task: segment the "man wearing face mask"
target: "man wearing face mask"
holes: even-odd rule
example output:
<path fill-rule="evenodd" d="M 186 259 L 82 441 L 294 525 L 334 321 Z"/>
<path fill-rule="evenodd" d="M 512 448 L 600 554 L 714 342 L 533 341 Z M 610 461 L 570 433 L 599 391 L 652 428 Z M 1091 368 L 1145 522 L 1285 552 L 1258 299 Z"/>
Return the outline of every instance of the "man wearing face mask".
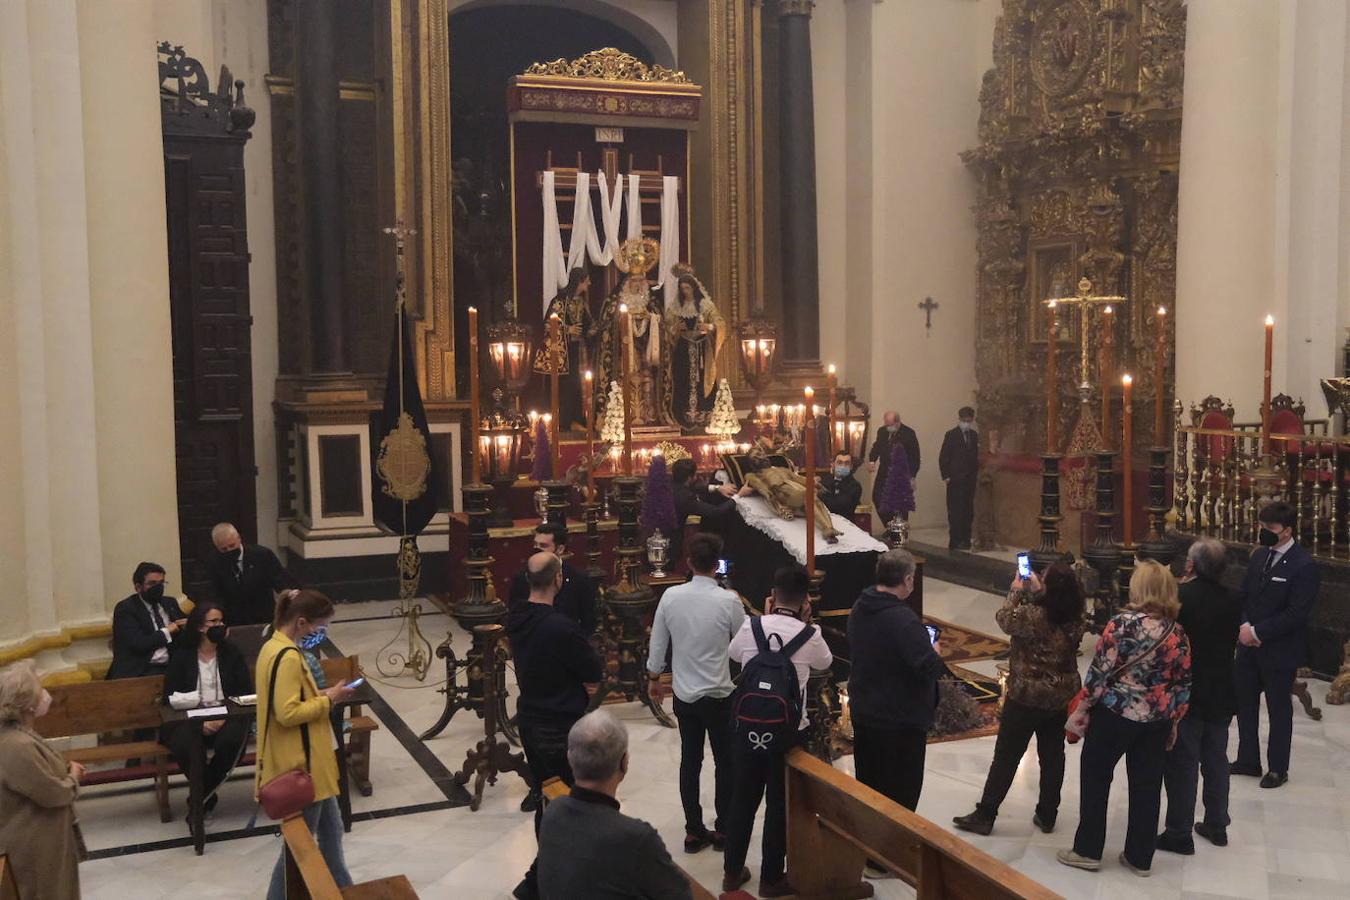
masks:
<path fill-rule="evenodd" d="M 1292 727 L 1292 691 L 1296 670 L 1302 663 L 1306 648 L 1308 623 L 1320 583 L 1320 573 L 1310 554 L 1294 538 L 1296 511 L 1286 502 L 1273 502 L 1259 512 L 1259 548 L 1253 552 L 1240 590 L 1244 618 L 1239 630 L 1235 666 L 1238 706 L 1239 743 L 1237 757 L 1230 770 L 1234 775 L 1262 776 L 1258 729 L 1261 697 L 1264 693 L 1269 723 L 1266 772 L 1259 783 L 1261 788 L 1278 788 L 1288 781 Z"/>
<path fill-rule="evenodd" d="M 845 452 L 835 455 L 830 473 L 822 476 L 819 494 L 821 500 L 830 512 L 851 519 L 861 498 L 862 487 L 853 475 L 852 456 Z"/>
<path fill-rule="evenodd" d="M 163 674 L 167 669 L 170 645 L 186 619 L 175 599 L 165 595 L 165 568 L 153 562 L 141 562 L 132 574 L 135 593 L 117 603 L 113 615 L 113 659 L 106 676 L 109 680 Z"/>
<path fill-rule="evenodd" d="M 958 411 L 959 424 L 945 434 L 939 457 L 939 465 L 941 476 L 947 487 L 947 502 L 949 525 L 949 549 L 971 550 L 971 535 L 974 512 L 974 502 L 979 463 L 979 436 L 974 427 L 975 410 L 967 405 Z"/>
<path fill-rule="evenodd" d="M 898 411 L 887 411 L 883 417 L 883 427 L 879 430 L 874 443 L 868 454 L 870 472 L 874 474 L 872 493 L 873 508 L 879 510 L 885 486 L 894 444 L 898 442 L 903 446 L 912 478 L 917 479 L 920 468 L 920 445 L 914 430 L 901 422 Z"/>
<path fill-rule="evenodd" d="M 299 583 L 282 565 L 278 558 L 269 548 L 259 545 L 244 545 L 235 526 L 223 521 L 212 528 L 212 539 L 216 552 L 207 562 L 208 574 L 215 597 L 225 611 L 227 626 L 269 624 L 273 621 L 276 592 L 301 587 Z"/>

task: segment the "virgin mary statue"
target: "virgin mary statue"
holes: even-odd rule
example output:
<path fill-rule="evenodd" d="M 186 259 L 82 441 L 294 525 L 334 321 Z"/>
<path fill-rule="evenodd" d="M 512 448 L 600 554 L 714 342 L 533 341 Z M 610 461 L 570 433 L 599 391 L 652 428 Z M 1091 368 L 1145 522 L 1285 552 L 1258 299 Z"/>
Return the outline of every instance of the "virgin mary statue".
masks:
<path fill-rule="evenodd" d="M 671 275 L 678 277 L 675 302 L 665 311 L 666 328 L 671 370 L 671 404 L 674 415 L 683 427 L 692 428 L 706 424 L 714 399 L 717 382 L 717 358 L 726 339 L 726 327 L 724 319 L 704 286 L 687 263 L 672 267 Z"/>

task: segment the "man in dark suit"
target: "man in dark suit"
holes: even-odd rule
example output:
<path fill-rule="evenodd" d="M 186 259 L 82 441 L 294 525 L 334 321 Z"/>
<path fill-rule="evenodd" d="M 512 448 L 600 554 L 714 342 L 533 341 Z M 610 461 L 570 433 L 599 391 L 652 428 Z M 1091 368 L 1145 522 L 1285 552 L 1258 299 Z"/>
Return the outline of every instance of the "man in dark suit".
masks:
<path fill-rule="evenodd" d="M 562 565 L 563 583 L 553 602 L 554 609 L 562 613 L 579 625 L 583 634 L 588 637 L 593 634 L 597 626 L 596 589 L 594 581 L 585 573 L 563 560 Z M 566 549 L 568 534 L 566 526 L 542 521 L 534 530 L 534 552 L 545 552 L 552 553 L 561 559 Z M 509 595 L 509 607 L 514 608 L 529 602 L 530 590 L 526 570 L 523 566 L 512 579 Z"/>
<path fill-rule="evenodd" d="M 691 896 L 690 882 L 673 861 L 658 832 L 647 822 L 621 814 L 616 793 L 629 768 L 628 739 L 626 728 L 607 711 L 598 710 L 583 717 L 572 726 L 567 738 L 567 758 L 575 779 L 570 795 L 553 801 L 545 811 L 539 833 L 538 882 L 541 896 L 606 898 L 641 897 L 656 900 L 685 900 Z"/>
<path fill-rule="evenodd" d="M 958 411 L 959 424 L 945 434 L 939 457 L 940 474 L 947 487 L 947 502 L 949 526 L 949 549 L 969 550 L 971 546 L 971 533 L 974 514 L 974 498 L 979 465 L 979 434 L 974 428 L 975 411 L 967 405 Z"/>
<path fill-rule="evenodd" d="M 1227 845 L 1228 805 L 1230 775 L 1227 756 L 1229 726 L 1238 706 L 1233 675 L 1233 659 L 1242 617 L 1241 601 L 1220 583 L 1228 553 L 1223 542 L 1204 537 L 1190 545 L 1179 594 L 1181 609 L 1176 621 L 1190 638 L 1192 684 L 1188 712 L 1178 725 L 1176 740 L 1166 759 L 1164 777 L 1167 796 L 1166 827 L 1155 843 L 1158 849 L 1190 856 L 1194 851 L 1193 831 L 1220 847 Z M 1198 779 L 1203 774 L 1204 819 L 1200 823 L 1194 820 Z"/>
<path fill-rule="evenodd" d="M 282 565 L 278 558 L 269 548 L 259 545 L 244 545 L 236 528 L 231 523 L 219 523 L 212 529 L 212 540 L 217 552 L 207 563 L 207 572 L 214 594 L 224 611 L 228 626 L 271 624 L 274 617 L 276 592 L 302 586 Z"/>
<path fill-rule="evenodd" d="M 888 411 L 883 416 L 883 426 L 878 432 L 874 443 L 868 454 L 869 470 L 874 476 L 872 491 L 873 508 L 879 512 L 894 445 L 898 441 L 904 448 L 912 478 L 917 478 L 920 467 L 920 446 L 915 431 L 902 423 L 898 411 Z"/>
<path fill-rule="evenodd" d="M 164 595 L 166 574 L 164 567 L 152 562 L 141 562 L 132 574 L 135 593 L 118 602 L 113 613 L 113 659 L 106 676 L 108 680 L 164 674 L 169 660 L 169 645 L 186 620 L 175 599 Z"/>
<path fill-rule="evenodd" d="M 853 475 L 852 456 L 846 452 L 840 452 L 834 458 L 831 471 L 821 477 L 819 494 L 820 498 L 830 512 L 851 519 L 860 501 L 862 490 L 861 485 Z"/>
<path fill-rule="evenodd" d="M 731 500 L 738 492 L 735 486 L 704 481 L 696 477 L 696 467 L 692 459 L 679 459 L 672 465 L 671 470 L 677 527 L 675 535 L 671 535 L 670 560 L 683 560 L 683 547 L 684 527 L 689 516 L 697 514 L 700 518 L 700 529 L 716 533 L 721 522 L 734 511 L 735 505 Z M 743 488 L 739 493 L 746 494 L 751 493 L 751 489 Z"/>
<path fill-rule="evenodd" d="M 1296 519 L 1295 509 L 1285 502 L 1273 502 L 1259 512 L 1261 548 L 1252 553 L 1241 589 L 1243 608 L 1235 666 L 1238 700 L 1239 747 L 1236 761 L 1231 766 L 1232 774 L 1262 776 L 1258 731 L 1261 697 L 1264 693 L 1269 723 L 1267 770 L 1259 785 L 1264 788 L 1277 788 L 1287 782 L 1292 732 L 1292 689 L 1297 669 L 1304 659 L 1309 618 L 1320 585 L 1320 573 L 1310 554 L 1295 539 L 1293 529 Z"/>

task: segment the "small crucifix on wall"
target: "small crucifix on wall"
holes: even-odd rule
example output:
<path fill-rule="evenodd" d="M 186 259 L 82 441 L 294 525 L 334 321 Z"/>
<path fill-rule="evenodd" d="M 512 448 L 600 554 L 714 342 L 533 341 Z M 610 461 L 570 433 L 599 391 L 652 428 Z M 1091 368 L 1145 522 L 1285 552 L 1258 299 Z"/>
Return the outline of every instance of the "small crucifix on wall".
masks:
<path fill-rule="evenodd" d="M 917 307 L 925 312 L 926 316 L 926 334 L 931 332 L 932 322 L 931 317 L 933 312 L 941 305 L 930 297 L 926 297 L 923 302 L 917 304 Z"/>

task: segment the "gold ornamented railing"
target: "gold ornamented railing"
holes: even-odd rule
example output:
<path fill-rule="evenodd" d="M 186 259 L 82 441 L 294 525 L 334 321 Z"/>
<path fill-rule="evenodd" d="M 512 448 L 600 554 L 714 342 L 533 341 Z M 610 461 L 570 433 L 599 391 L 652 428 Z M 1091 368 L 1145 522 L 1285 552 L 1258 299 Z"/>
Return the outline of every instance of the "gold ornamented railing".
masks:
<path fill-rule="evenodd" d="M 1297 512 L 1296 537 L 1314 556 L 1326 559 L 1350 559 L 1350 437 L 1334 437 L 1324 434 L 1270 435 L 1270 455 L 1263 459 L 1260 432 L 1244 428 L 1214 429 L 1178 425 L 1175 432 L 1173 502 L 1177 531 L 1237 542 L 1256 543 L 1259 509 L 1268 502 L 1282 500 L 1291 504 Z"/>

